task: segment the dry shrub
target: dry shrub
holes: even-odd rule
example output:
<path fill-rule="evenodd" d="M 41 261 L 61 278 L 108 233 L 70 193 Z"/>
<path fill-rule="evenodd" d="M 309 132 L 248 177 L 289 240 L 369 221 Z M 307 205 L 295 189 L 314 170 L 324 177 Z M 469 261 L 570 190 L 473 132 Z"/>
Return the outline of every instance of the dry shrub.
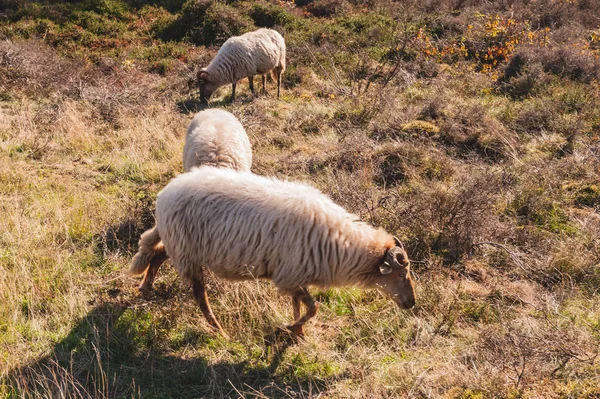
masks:
<path fill-rule="evenodd" d="M 421 110 L 418 115 L 418 119 L 429 120 L 434 121 L 441 118 L 445 116 L 445 109 L 446 103 L 445 99 L 440 96 L 437 96 L 431 99 L 430 99 L 422 106 Z"/>
<path fill-rule="evenodd" d="M 597 27 L 597 19 L 594 17 L 600 14 L 600 3 L 593 0 L 580 0 L 576 2 L 553 0 L 542 0 L 534 2 L 522 1 L 516 2 L 515 14 L 519 13 L 524 20 L 529 20 L 535 29 L 546 27 L 553 29 L 572 24 L 577 23 L 589 28 L 593 28 Z"/>
<path fill-rule="evenodd" d="M 246 16 L 242 14 L 235 8 L 216 2 L 214 2 L 207 10 L 201 32 L 201 34 L 192 34 L 191 37 L 194 43 L 213 44 L 219 44 L 233 36 L 237 36 L 254 28 L 251 20 Z"/>
<path fill-rule="evenodd" d="M 12 88 L 14 90 L 21 90 L 29 94 L 38 93 L 42 90 L 47 92 L 58 91 L 71 95 L 77 95 L 81 81 L 85 80 L 89 84 L 95 80 L 90 70 L 86 70 L 83 63 L 62 57 L 45 45 L 35 40 L 23 41 L 11 41 L 7 40 L 0 42 L 0 82 L 3 86 Z"/>
<path fill-rule="evenodd" d="M 343 171 L 351 173 L 367 169 L 372 170 L 372 162 L 374 143 L 370 140 L 360 131 L 350 131 L 338 144 L 339 151 L 329 157 L 326 162 L 326 165 L 331 167 L 337 171 Z"/>
<path fill-rule="evenodd" d="M 544 72 L 543 66 L 538 63 L 527 63 L 526 59 L 520 54 L 516 54 L 511 59 L 505 68 L 503 74 L 495 84 L 499 92 L 509 95 L 512 99 L 522 99 L 539 94 L 542 88 L 548 84 L 551 80 L 550 76 Z"/>
<path fill-rule="evenodd" d="M 317 17 L 323 17 L 330 18 L 337 15 L 341 15 L 346 13 L 350 11 L 351 5 L 345 0 L 316 0 L 309 3 L 306 8 L 310 13 Z"/>
<path fill-rule="evenodd" d="M 552 98 L 546 97 L 537 97 L 532 99 L 525 101 L 518 107 L 514 119 L 505 121 L 508 127 L 519 133 L 538 134 L 552 130 L 558 120 L 560 114 L 557 108 L 556 102 Z"/>
<path fill-rule="evenodd" d="M 400 146 L 391 144 L 378 149 L 376 153 L 376 161 L 378 168 L 374 176 L 375 183 L 384 187 L 391 187 L 404 182 L 408 179 L 409 175 L 408 164 L 407 166 L 406 159 L 402 153 L 402 149 Z"/>
<path fill-rule="evenodd" d="M 505 158 L 514 153 L 515 146 L 518 140 L 513 133 L 507 129 L 497 120 L 487 114 L 485 108 L 480 104 L 464 105 L 460 104 L 453 109 L 449 108 L 445 113 L 446 116 L 441 126 L 440 139 L 447 144 L 455 146 L 463 152 L 470 152 L 475 151 L 489 160 L 496 160 Z"/>
<path fill-rule="evenodd" d="M 392 187 L 413 180 L 417 181 L 438 180 L 447 180 L 456 172 L 450 159 L 446 156 L 438 148 L 424 147 L 418 144 L 407 142 L 402 143 L 398 142 L 390 142 L 377 147 L 373 156 L 374 172 L 373 181 L 381 187 Z"/>
<path fill-rule="evenodd" d="M 600 262 L 600 242 L 598 238 L 600 231 L 597 227 L 586 234 L 572 236 L 556 242 L 553 246 L 549 257 L 543 266 L 545 273 L 541 281 L 547 286 L 554 286 L 558 285 L 570 290 L 574 290 L 578 287 L 583 287 L 592 293 L 596 292 L 600 283 L 600 269 L 597 267 Z M 597 219 L 596 215 L 587 215 L 583 223 L 590 224 L 589 219 Z M 593 220 L 594 223 L 598 224 L 598 220 Z"/>
<path fill-rule="evenodd" d="M 499 229 L 498 217 L 495 212 L 495 206 L 502 188 L 502 183 L 499 176 L 486 173 L 475 173 L 465 172 L 450 183 L 444 182 L 432 182 L 427 185 L 413 185 L 408 192 L 402 194 L 406 205 L 397 212 L 398 223 L 410 238 L 410 245 L 415 247 L 414 253 L 421 258 L 433 253 L 443 256 L 446 261 L 453 262 L 459 261 L 464 255 L 470 253 L 475 242 L 482 240 L 486 241 L 494 238 Z"/>
<path fill-rule="evenodd" d="M 519 47 L 506 67 L 503 75 L 498 82 L 501 86 L 506 84 L 508 92 L 514 91 L 518 94 L 528 88 L 527 84 L 531 85 L 530 91 L 536 86 L 540 87 L 549 81 L 548 77 L 543 72 L 557 76 L 571 79 L 580 82 L 587 83 L 600 78 L 600 62 L 592 52 L 576 47 L 571 44 L 555 44 L 550 46 L 527 45 Z M 541 82 L 531 82 L 536 79 L 541 79 Z M 518 82 L 523 86 L 519 88 Z"/>
<path fill-rule="evenodd" d="M 526 318 L 521 318 L 511 322 L 505 321 L 503 329 L 497 326 L 482 330 L 476 351 L 478 360 L 484 362 L 485 367 L 491 369 L 492 373 L 497 373 L 505 376 L 510 380 L 512 387 L 521 389 L 533 386 L 538 381 L 555 377 L 559 375 L 568 378 L 579 368 L 586 365 L 593 366 L 599 353 L 598 348 L 591 345 L 589 333 L 586 329 L 574 326 L 570 321 L 561 319 L 557 321 Z"/>
<path fill-rule="evenodd" d="M 442 64 L 435 61 L 432 57 L 419 56 L 411 60 L 403 63 L 403 68 L 406 73 L 407 77 L 404 77 L 408 84 L 415 79 L 424 79 L 422 78 L 431 79 L 437 77 L 443 69 Z"/>

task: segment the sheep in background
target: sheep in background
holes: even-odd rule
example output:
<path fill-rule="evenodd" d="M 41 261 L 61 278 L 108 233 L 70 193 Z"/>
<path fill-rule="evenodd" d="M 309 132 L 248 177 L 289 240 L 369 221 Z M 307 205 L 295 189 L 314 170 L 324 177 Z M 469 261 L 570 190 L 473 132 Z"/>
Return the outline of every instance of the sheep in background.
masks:
<path fill-rule="evenodd" d="M 203 267 L 207 267 L 218 276 L 230 280 L 243 280 L 261 278 L 272 280 L 282 294 L 292 296 L 295 322 L 287 327 L 295 334 L 302 335 L 304 324 L 316 314 L 318 305 L 308 293 L 307 286 L 330 287 L 356 285 L 365 288 L 377 288 L 390 295 L 400 308 L 411 308 L 416 301 L 409 270 L 409 260 L 400 242 L 382 229 L 376 229 L 334 203 L 330 198 L 311 186 L 259 176 L 246 172 L 204 166 L 174 178 L 158 195 L 156 210 L 157 225 L 142 235 L 138 252 L 133 259 L 129 274 L 138 275 L 157 267 L 164 261 L 161 254 L 166 250 L 182 279 L 191 283 L 194 295 L 209 324 L 218 330 L 223 331 L 211 310 L 203 283 Z M 302 316 L 299 309 L 302 302 L 307 312 Z"/>
<path fill-rule="evenodd" d="M 280 97 L 281 76 L 286 67 L 286 48 L 284 39 L 276 30 L 263 28 L 242 35 L 229 38 L 221 47 L 215 57 L 206 68 L 201 69 L 197 74 L 197 78 L 200 89 L 201 101 L 205 103 L 216 89 L 227 84 L 232 84 L 231 102 L 235 100 L 236 83 L 242 79 L 248 77 L 250 91 L 255 95 L 253 77 L 262 74 L 263 92 L 266 92 L 266 73 L 271 72 L 273 77 L 277 82 L 277 97 Z"/>
<path fill-rule="evenodd" d="M 184 171 L 189 172 L 193 166 L 210 165 L 229 168 L 241 171 L 250 171 L 252 163 L 252 151 L 250 142 L 244 128 L 234 115 L 222 109 L 209 109 L 197 113 L 188 128 L 186 138 L 183 155 Z"/>
<path fill-rule="evenodd" d="M 186 173 L 194 167 L 209 165 L 249 172 L 252 164 L 252 151 L 250 142 L 244 128 L 234 115 L 224 110 L 218 109 L 209 109 L 197 113 L 187 129 L 186 140 L 183 153 L 183 164 Z M 157 253 L 154 266 L 149 268 L 139 288 L 143 292 L 150 292 L 159 267 L 168 257 L 161 243 L 156 249 Z"/>

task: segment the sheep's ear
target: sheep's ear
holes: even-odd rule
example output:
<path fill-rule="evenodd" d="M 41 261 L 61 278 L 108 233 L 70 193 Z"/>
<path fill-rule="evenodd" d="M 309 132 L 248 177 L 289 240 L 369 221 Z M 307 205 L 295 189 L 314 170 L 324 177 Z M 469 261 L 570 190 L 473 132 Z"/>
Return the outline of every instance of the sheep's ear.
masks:
<path fill-rule="evenodd" d="M 391 273 L 392 272 L 392 268 L 388 262 L 386 261 L 381 264 L 379 268 L 382 275 L 386 275 Z"/>

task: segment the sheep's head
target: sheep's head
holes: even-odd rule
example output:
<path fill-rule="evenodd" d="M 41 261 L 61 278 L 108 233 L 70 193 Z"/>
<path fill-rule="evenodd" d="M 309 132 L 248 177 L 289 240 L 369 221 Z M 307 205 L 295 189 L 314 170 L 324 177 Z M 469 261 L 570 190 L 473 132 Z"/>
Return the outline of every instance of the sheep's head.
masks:
<path fill-rule="evenodd" d="M 415 295 L 413 283 L 410 276 L 410 261 L 400 241 L 396 238 L 396 246 L 388 250 L 384 256 L 384 260 L 379 267 L 379 275 L 376 280 L 376 286 L 382 291 L 391 297 L 401 309 L 407 309 L 412 308 L 415 304 Z"/>
<path fill-rule="evenodd" d="M 207 103 L 210 97 L 217 88 L 217 86 L 212 83 L 208 71 L 205 69 L 200 69 L 197 74 L 197 80 L 200 91 L 200 99 L 202 103 Z"/>

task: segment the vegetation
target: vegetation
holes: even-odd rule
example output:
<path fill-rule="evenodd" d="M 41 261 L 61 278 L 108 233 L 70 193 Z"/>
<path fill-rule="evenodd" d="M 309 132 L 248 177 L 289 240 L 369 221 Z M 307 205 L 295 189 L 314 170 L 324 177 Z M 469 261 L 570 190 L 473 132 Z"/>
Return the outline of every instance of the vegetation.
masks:
<path fill-rule="evenodd" d="M 600 398 L 600 85 L 600 3 L 592 0 L 484 1 L 301 0 L 296 1 L 112 0 L 53 1 L 0 0 L 0 367 L 0 397 L 162 398 L 231 397 Z M 380 293 L 352 288 L 314 292 L 322 307 L 298 343 L 272 333 L 291 319 L 291 305 L 267 282 L 230 283 L 208 276 L 212 307 L 231 339 L 212 334 L 186 287 L 169 265 L 160 270 L 153 296 L 140 298 L 134 279 L 124 276 L 142 231 L 152 226 L 154 201 L 161 188 L 182 169 L 181 160 L 185 129 L 199 106 L 194 70 L 207 64 L 227 37 L 264 26 L 283 32 L 289 49 L 281 101 L 276 101 L 271 81 L 268 94 L 253 98 L 244 82 L 235 104 L 226 103 L 230 88 L 217 90 L 211 104 L 232 111 L 247 129 L 254 149 L 254 172 L 309 181 L 366 221 L 384 227 L 402 239 L 413 262 L 418 306 L 403 312 Z"/>

